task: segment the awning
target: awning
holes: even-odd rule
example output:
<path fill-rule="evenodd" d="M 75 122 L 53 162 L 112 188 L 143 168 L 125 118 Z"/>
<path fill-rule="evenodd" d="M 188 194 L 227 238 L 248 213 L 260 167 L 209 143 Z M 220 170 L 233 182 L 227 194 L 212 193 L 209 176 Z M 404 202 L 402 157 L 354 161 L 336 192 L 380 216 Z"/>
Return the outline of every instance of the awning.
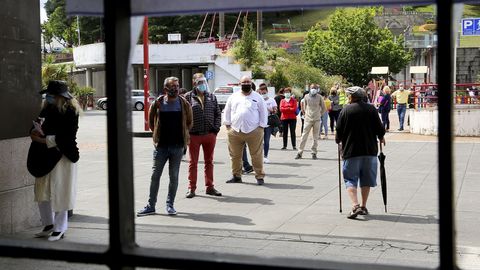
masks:
<path fill-rule="evenodd" d="M 413 74 L 424 74 L 428 72 L 428 67 L 426 66 L 411 66 L 410 69 L 410 73 Z"/>
<path fill-rule="evenodd" d="M 250 10 L 297 10 L 301 8 L 307 9 L 311 8 L 339 6 L 354 6 L 371 5 L 374 3 L 380 5 L 393 5 L 408 4 L 408 5 L 433 4 L 436 2 L 432 0 L 335 0 L 243 0 L 239 1 L 227 0 L 177 0 L 173 1 L 159 0 L 131 0 L 132 16 L 141 16 L 145 15 L 158 16 L 167 16 L 183 14 L 194 14 L 203 13 L 206 11 L 212 12 Z M 69 15 L 76 15 L 99 16 L 103 15 L 103 0 L 67 0 L 66 6 L 66 10 Z"/>
<path fill-rule="evenodd" d="M 384 74 L 388 74 L 389 70 L 389 67 L 387 66 L 383 66 L 379 67 L 372 67 L 372 69 L 370 73 L 373 74 L 377 74 L 381 75 Z"/>

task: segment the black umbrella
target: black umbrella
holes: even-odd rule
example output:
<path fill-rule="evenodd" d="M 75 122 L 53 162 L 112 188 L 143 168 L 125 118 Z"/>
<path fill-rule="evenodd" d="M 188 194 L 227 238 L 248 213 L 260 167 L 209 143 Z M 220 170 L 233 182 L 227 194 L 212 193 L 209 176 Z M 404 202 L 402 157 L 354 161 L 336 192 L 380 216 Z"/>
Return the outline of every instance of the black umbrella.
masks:
<path fill-rule="evenodd" d="M 338 144 L 338 172 L 339 178 L 338 176 L 339 198 L 339 212 L 342 213 L 342 204 L 341 181 L 341 144 Z"/>
<path fill-rule="evenodd" d="M 382 148 L 382 143 L 380 142 L 379 144 L 380 148 L 380 152 L 378 156 L 378 158 L 380 162 L 380 177 L 382 193 L 383 200 L 385 208 L 385 212 L 387 212 L 387 187 L 386 178 L 385 165 L 384 167 L 386 157 L 383 153 Z"/>

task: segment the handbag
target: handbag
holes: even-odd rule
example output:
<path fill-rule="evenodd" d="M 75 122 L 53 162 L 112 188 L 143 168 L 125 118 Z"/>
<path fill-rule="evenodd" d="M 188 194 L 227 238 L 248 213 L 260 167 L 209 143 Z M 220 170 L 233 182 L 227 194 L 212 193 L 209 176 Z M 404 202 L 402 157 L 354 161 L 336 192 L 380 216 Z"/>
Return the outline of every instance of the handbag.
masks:
<path fill-rule="evenodd" d="M 267 124 L 272 127 L 278 127 L 280 124 L 281 123 L 279 118 L 277 114 L 272 114 L 268 116 L 268 120 Z"/>
<path fill-rule="evenodd" d="M 46 144 L 41 143 L 32 141 L 28 152 L 27 161 L 27 168 L 30 174 L 35 177 L 39 178 L 44 176 L 51 172 L 61 158 L 62 154 L 56 147 L 48 148 Z"/>

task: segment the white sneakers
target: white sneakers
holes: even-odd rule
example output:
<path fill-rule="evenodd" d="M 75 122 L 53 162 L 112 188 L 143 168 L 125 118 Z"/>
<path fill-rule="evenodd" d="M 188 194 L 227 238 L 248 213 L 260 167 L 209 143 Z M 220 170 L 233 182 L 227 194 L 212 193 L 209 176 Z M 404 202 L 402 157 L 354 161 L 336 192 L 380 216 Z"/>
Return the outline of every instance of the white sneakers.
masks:
<path fill-rule="evenodd" d="M 266 157 L 265 156 L 263 160 L 264 164 L 266 164 L 270 163 L 270 160 Z"/>

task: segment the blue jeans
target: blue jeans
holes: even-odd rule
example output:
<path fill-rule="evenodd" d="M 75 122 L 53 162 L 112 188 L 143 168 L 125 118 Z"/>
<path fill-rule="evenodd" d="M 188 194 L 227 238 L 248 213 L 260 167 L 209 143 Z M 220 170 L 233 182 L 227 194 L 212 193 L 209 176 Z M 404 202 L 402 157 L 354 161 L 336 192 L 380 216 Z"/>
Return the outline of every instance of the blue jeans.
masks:
<path fill-rule="evenodd" d="M 398 118 L 399 116 L 400 129 L 403 129 L 404 121 L 406 110 L 406 104 L 397 104 L 397 108 Z"/>
<path fill-rule="evenodd" d="M 273 128 L 270 126 L 264 129 L 264 157 L 268 157 L 269 145 L 270 139 L 272 132 Z"/>
<path fill-rule="evenodd" d="M 181 160 L 183 155 L 184 147 L 182 146 L 170 146 L 166 147 L 157 147 L 153 152 L 153 172 L 151 178 L 149 200 L 149 204 L 151 207 L 155 207 L 157 200 L 158 193 L 160 181 L 161 176 L 165 165 L 168 159 L 169 163 L 169 174 L 170 180 L 168 190 L 167 205 L 173 206 L 178 186 L 178 181 L 179 171 Z"/>
<path fill-rule="evenodd" d="M 321 117 L 320 130 L 320 134 L 322 131 L 323 128 L 325 131 L 325 136 L 329 135 L 328 134 L 328 112 L 325 112 Z"/>

